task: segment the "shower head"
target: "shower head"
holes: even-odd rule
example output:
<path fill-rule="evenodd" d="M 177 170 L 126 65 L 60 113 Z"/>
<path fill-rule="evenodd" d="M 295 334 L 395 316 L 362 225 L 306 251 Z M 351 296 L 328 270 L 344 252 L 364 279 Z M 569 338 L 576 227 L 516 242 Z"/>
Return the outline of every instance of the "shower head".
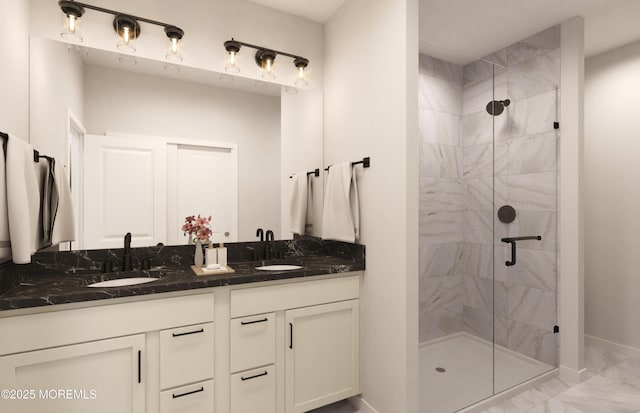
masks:
<path fill-rule="evenodd" d="M 493 116 L 497 116 L 501 114 L 504 110 L 504 108 L 509 106 L 511 102 L 510 101 L 509 99 L 504 99 L 506 100 L 498 101 L 494 100 L 488 103 L 486 107 L 487 112 L 491 115 Z"/>

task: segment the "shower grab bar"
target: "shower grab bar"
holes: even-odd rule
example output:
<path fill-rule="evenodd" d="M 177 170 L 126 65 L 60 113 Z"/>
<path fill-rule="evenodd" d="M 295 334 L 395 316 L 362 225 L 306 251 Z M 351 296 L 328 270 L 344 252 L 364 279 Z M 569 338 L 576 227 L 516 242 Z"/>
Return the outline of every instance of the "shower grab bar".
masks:
<path fill-rule="evenodd" d="M 537 236 L 532 236 L 514 237 L 502 238 L 501 240 L 502 242 L 511 244 L 511 260 L 505 262 L 505 266 L 514 266 L 516 263 L 516 241 L 531 240 L 540 240 L 543 238 L 539 235 Z"/>

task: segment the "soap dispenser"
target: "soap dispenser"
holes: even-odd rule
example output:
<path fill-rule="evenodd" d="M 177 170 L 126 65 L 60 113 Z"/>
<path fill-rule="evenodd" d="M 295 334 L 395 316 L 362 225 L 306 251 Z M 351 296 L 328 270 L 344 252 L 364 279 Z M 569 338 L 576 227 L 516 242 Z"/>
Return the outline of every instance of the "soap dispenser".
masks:
<path fill-rule="evenodd" d="M 213 248 L 213 244 L 212 241 L 209 241 L 208 246 L 206 250 L 205 261 L 205 265 L 209 265 L 218 263 L 217 254 L 217 249 Z"/>
<path fill-rule="evenodd" d="M 217 249 L 217 254 L 218 264 L 223 267 L 227 267 L 227 249 L 221 241 L 218 248 Z"/>

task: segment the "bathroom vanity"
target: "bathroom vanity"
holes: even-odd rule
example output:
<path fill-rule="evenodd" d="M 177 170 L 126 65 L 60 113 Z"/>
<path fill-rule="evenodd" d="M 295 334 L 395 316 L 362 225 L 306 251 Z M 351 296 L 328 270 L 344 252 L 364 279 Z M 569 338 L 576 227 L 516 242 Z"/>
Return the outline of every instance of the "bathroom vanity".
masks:
<path fill-rule="evenodd" d="M 11 308 L 0 312 L 0 329 L 5 338 L 0 343 L 0 389 L 10 389 L 11 395 L 0 398 L 0 412 L 153 412 L 208 413 L 213 412 L 282 413 L 305 412 L 359 393 L 359 287 L 364 261 L 317 255 L 297 258 L 303 269 L 284 272 L 261 272 L 248 263 L 236 263 L 236 274 L 196 277 L 187 266 L 170 268 L 159 280 L 146 284 L 85 292 L 86 286 L 60 288 L 50 297 L 63 304 L 45 305 L 42 297 L 27 298 L 38 290 L 38 277 L 26 278 L 20 285 L 0 296 L 0 307 Z M 68 274 L 57 277 L 75 278 L 80 275 Z M 20 287 L 30 291 L 21 295 Z"/>

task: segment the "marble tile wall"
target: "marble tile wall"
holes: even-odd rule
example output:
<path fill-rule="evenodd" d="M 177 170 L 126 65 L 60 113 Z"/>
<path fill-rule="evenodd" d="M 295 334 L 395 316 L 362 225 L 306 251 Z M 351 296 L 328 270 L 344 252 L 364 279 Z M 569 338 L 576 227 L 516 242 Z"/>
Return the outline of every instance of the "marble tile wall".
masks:
<path fill-rule="evenodd" d="M 465 189 L 464 201 L 462 245 L 463 325 L 465 331 L 490 340 L 495 336 L 496 343 L 549 364 L 557 365 L 557 337 L 552 330 L 557 321 L 556 297 L 557 283 L 557 157 L 558 135 L 552 124 L 557 120 L 556 106 L 558 94 L 560 59 L 559 46 L 560 40 L 559 27 L 554 27 L 463 67 L 463 99 L 459 138 L 461 143 L 458 153 L 461 160 L 462 185 Z M 499 241 L 504 236 L 542 235 L 542 241 L 527 241 L 518 243 L 517 265 L 510 267 L 504 264 L 510 257 L 510 248 Z M 505 204 L 511 205 L 517 210 L 517 218 L 512 224 L 504 224 L 497 220 L 495 210 Z M 511 105 L 500 115 L 492 118 L 484 108 L 489 101 L 511 99 Z M 491 280 L 495 271 L 495 283 Z"/>
<path fill-rule="evenodd" d="M 463 175 L 463 161 L 460 143 L 460 121 L 463 109 L 463 72 L 461 67 L 421 54 L 419 80 L 420 182 L 420 342 L 428 341 L 464 330 L 462 320 L 463 316 L 464 278 L 461 271 L 466 190 Z"/>

